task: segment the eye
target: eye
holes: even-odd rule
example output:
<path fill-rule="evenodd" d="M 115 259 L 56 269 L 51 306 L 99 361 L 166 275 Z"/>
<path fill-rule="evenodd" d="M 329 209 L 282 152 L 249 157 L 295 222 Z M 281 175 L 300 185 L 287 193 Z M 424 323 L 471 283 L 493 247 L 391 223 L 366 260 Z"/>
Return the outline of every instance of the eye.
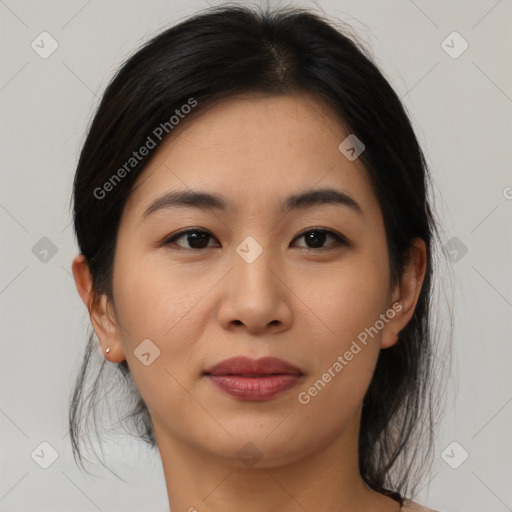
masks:
<path fill-rule="evenodd" d="M 342 235 L 326 229 L 318 228 L 311 228 L 297 236 L 294 240 L 304 237 L 306 244 L 312 245 L 302 248 L 313 250 L 327 250 L 332 248 L 332 246 L 345 245 L 349 245 L 348 240 Z M 208 244 L 209 240 L 215 238 L 209 232 L 198 229 L 190 229 L 178 233 L 165 240 L 162 244 L 163 246 L 172 245 L 176 245 L 181 248 L 192 250 L 202 250 L 214 247 Z M 326 248 L 322 246 L 329 237 L 334 239 L 334 243 L 332 243 Z M 188 246 L 176 242 L 182 238 Z"/>
<path fill-rule="evenodd" d="M 311 244 L 313 247 L 306 246 L 305 249 L 318 250 L 328 250 L 334 248 L 331 246 L 345 245 L 349 244 L 347 239 L 342 235 L 329 230 L 318 228 L 311 228 L 296 237 L 295 239 L 304 238 L 307 244 Z M 322 247 L 328 237 L 334 238 L 335 242 L 331 244 L 327 247 Z"/>
<path fill-rule="evenodd" d="M 162 245 L 177 245 L 180 247 L 185 249 L 198 250 L 211 248 L 212 246 L 207 247 L 209 239 L 214 237 L 208 232 L 203 230 L 193 229 L 189 230 L 180 232 L 165 240 Z M 190 245 L 187 247 L 175 242 L 180 239 L 185 239 L 185 243 L 187 243 Z"/>

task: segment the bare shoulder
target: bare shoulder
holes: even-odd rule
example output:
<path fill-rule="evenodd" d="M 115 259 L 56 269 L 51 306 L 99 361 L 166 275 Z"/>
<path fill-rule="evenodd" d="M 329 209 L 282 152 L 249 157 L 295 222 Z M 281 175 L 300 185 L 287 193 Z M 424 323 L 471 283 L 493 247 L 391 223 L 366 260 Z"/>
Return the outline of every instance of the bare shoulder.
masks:
<path fill-rule="evenodd" d="M 423 506 L 413 501 L 405 499 L 402 507 L 400 512 L 440 512 Z"/>

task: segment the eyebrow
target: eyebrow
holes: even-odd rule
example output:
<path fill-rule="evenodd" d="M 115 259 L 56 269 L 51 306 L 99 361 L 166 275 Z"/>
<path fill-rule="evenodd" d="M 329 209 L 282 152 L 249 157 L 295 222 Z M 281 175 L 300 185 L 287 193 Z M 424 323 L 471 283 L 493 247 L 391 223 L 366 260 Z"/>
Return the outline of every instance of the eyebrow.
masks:
<path fill-rule="evenodd" d="M 228 202 L 221 196 L 205 192 L 191 191 L 174 191 L 165 194 L 152 202 L 142 215 L 142 220 L 155 212 L 163 209 L 182 208 L 197 208 L 205 210 L 227 210 Z M 298 194 L 292 195 L 285 199 L 279 206 L 279 212 L 283 214 L 293 210 L 304 209 L 319 205 L 335 204 L 347 207 L 359 214 L 363 215 L 364 213 L 362 208 L 357 201 L 345 192 L 330 188 L 323 188 L 303 192 Z"/>

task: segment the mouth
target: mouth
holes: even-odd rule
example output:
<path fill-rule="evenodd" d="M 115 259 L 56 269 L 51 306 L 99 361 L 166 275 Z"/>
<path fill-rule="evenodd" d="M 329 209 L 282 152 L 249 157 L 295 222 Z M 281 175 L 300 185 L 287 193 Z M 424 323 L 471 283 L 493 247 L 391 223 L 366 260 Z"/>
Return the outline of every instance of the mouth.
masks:
<path fill-rule="evenodd" d="M 294 387 L 303 380 L 304 374 L 299 368 L 285 361 L 276 358 L 268 357 L 255 360 L 245 357 L 236 357 L 221 362 L 203 373 L 218 389 L 240 400 L 253 401 L 264 401 L 275 397 Z"/>

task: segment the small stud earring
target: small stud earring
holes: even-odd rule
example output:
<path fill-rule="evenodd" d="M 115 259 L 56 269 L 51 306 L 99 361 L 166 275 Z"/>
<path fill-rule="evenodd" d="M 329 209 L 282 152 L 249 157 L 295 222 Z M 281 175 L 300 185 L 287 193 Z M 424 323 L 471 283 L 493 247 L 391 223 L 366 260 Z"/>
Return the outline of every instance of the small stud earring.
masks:
<path fill-rule="evenodd" d="M 108 347 L 105 352 L 108 353 L 110 353 L 110 347 Z"/>

